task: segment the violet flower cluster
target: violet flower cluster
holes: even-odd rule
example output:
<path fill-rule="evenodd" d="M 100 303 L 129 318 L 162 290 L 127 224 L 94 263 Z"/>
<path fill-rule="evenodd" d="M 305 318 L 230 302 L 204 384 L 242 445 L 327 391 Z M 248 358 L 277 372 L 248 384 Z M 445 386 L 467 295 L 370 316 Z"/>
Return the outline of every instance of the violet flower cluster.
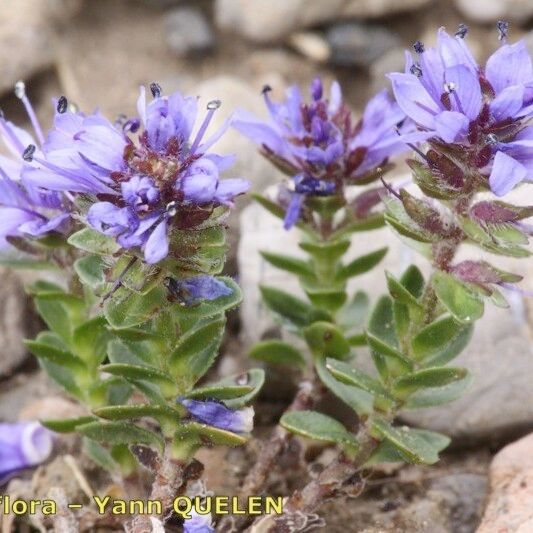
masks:
<path fill-rule="evenodd" d="M 439 31 L 437 48 L 425 48 L 421 42 L 415 43 L 416 59 L 406 52 L 406 69 L 404 73 L 393 73 L 389 75 L 396 100 L 406 115 L 416 123 L 420 131 L 420 140 L 430 140 L 460 147 L 468 164 L 477 170 L 469 179 L 474 179 L 478 176 L 487 179 L 491 190 L 498 196 L 503 196 L 520 183 L 533 180 L 533 161 L 531 155 L 533 147 L 533 128 L 530 124 L 533 113 L 533 72 L 531 58 L 523 41 L 512 44 L 507 43 L 507 24 L 500 22 L 499 27 L 502 46 L 490 56 L 485 66 L 478 65 L 468 47 L 466 41 L 467 28 L 462 26 L 455 36 L 450 36 L 442 27 Z"/>
<path fill-rule="evenodd" d="M 329 97 L 325 96 L 321 80 L 317 78 L 312 83 L 310 89 L 311 100 L 306 103 L 297 85 L 288 89 L 285 101 L 277 103 L 270 99 L 270 87 L 265 87 L 263 94 L 271 118 L 265 123 L 245 111 L 240 111 L 233 122 L 234 127 L 259 145 L 264 155 L 292 177 L 291 199 L 286 213 L 285 227 L 290 228 L 298 221 L 303 202 L 307 196 L 326 196 L 343 192 L 345 185 L 366 183 L 377 177 L 389 157 L 406 149 L 406 145 L 398 135 L 397 128 L 406 116 L 398 105 L 392 101 L 385 90 L 379 93 L 370 100 L 360 121 L 356 121 L 343 99 L 338 82 L 332 82 Z M 404 125 L 402 131 L 407 131 Z"/>
<path fill-rule="evenodd" d="M 26 159 L 36 163 L 24 169 L 22 175 L 25 181 L 35 187 L 66 194 L 79 193 L 96 195 L 97 199 L 87 212 L 87 221 L 96 230 L 115 239 L 123 249 L 140 248 L 143 252 L 145 261 L 150 264 L 158 263 L 169 254 L 169 233 L 173 227 L 182 228 L 194 227 L 209 217 L 214 207 L 225 205 L 231 206 L 234 198 L 248 189 L 249 183 L 242 179 L 221 179 L 221 173 L 231 166 L 234 158 L 207 152 L 228 127 L 228 121 L 208 139 L 203 138 L 220 101 L 209 102 L 207 115 L 193 136 L 193 130 L 198 112 L 197 98 L 183 96 L 177 92 L 167 97 L 161 96 L 161 88 L 156 84 L 151 85 L 153 100 L 147 104 L 143 87 L 137 105 L 139 117 L 128 120 L 120 128 L 98 112 L 87 115 L 69 110 L 67 106 L 58 104 L 53 127 L 44 143 L 45 156 L 41 157 L 30 149 Z"/>

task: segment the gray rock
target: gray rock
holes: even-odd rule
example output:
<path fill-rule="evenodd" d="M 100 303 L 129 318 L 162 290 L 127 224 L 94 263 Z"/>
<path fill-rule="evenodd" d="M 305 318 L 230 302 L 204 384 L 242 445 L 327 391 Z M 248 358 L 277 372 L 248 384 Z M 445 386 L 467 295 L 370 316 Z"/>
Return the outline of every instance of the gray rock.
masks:
<path fill-rule="evenodd" d="M 484 318 L 477 324 L 471 344 L 453 363 L 466 367 L 474 377 L 473 383 L 461 399 L 441 407 L 405 412 L 402 417 L 408 423 L 444 433 L 453 438 L 455 444 L 497 443 L 524 433 L 533 427 L 533 388 L 530 383 L 533 372 L 533 348 L 530 325 L 526 321 L 524 299 L 517 293 L 511 293 L 509 297 L 512 306 L 510 310 L 503 310 L 487 304 Z M 259 254 L 260 250 L 276 251 L 297 256 L 301 254 L 297 246 L 297 231 L 285 232 L 280 221 L 267 213 L 259 206 L 255 204 L 246 208 L 241 215 L 241 237 L 238 255 L 240 280 L 244 295 L 241 313 L 243 342 L 247 346 L 276 333 L 285 335 L 261 301 L 258 285 L 264 284 L 276 286 L 297 295 L 302 293 L 297 281 L 292 277 L 268 265 Z M 350 289 L 365 288 L 374 302 L 386 289 L 383 268 L 398 276 L 413 261 L 427 273 L 427 262 L 408 248 L 388 228 L 354 235 L 351 255 L 354 257 L 387 245 L 390 250 L 378 269 L 354 279 Z M 524 288 L 532 290 L 533 271 L 528 261 L 491 256 L 475 248 L 466 247 L 458 254 L 458 259 L 475 258 L 488 260 L 502 269 L 525 275 Z M 516 193 L 515 199 L 531 193 L 523 188 Z M 365 364 L 365 354 L 360 353 L 361 364 Z"/>
<path fill-rule="evenodd" d="M 240 34 L 251 40 L 261 42 L 269 42 L 282 40 L 291 33 L 301 29 L 335 20 L 341 20 L 354 17 L 361 18 L 373 18 L 416 9 L 429 4 L 432 0 L 405 0 L 401 2 L 394 0 L 336 0 L 325 1 L 321 0 L 271 0 L 267 2 L 263 0 L 216 0 L 215 7 L 215 15 L 218 26 L 222 29 Z"/>
<path fill-rule="evenodd" d="M 6 269 L 0 269 L 2 280 L 0 287 L 0 343 L 1 347 L 0 362 L 0 377 L 5 377 L 25 361 L 29 354 L 23 344 L 23 339 L 33 336 L 37 330 L 38 321 L 29 298 L 25 293 L 18 277 L 12 272 Z"/>
<path fill-rule="evenodd" d="M 400 47 L 396 47 L 387 51 L 383 55 L 370 65 L 370 71 L 372 94 L 384 88 L 390 88 L 390 82 L 385 75 L 392 72 L 403 72 L 405 63 L 405 59 L 404 50 Z"/>
<path fill-rule="evenodd" d="M 459 11 L 469 20 L 482 24 L 493 23 L 499 20 L 506 20 L 524 25 L 533 15 L 533 3 L 529 1 L 519 0 L 493 0 L 489 1 L 481 0 L 454 0 Z"/>
<path fill-rule="evenodd" d="M 0 92 L 10 89 L 17 80 L 30 77 L 34 73 L 44 70 L 54 62 L 54 40 L 57 28 L 62 23 L 68 21 L 81 5 L 81 0 L 53 0 L 44 2 L 39 0 L 5 0 L 0 3 L 0 70 L 2 74 L 0 81 Z"/>
<path fill-rule="evenodd" d="M 525 37 L 526 46 L 531 56 L 532 55 L 533 57 L 533 31 L 531 31 L 527 33 Z"/>
<path fill-rule="evenodd" d="M 508 533 L 528 533 L 533 531 L 533 509 L 531 504 L 533 500 L 533 433 L 505 447 L 494 458 L 490 468 L 490 492 L 482 522 L 476 533 L 491 533 L 495 532 Z"/>
<path fill-rule="evenodd" d="M 184 7 L 170 11 L 165 17 L 164 23 L 165 27 L 166 41 L 169 47 L 176 55 L 181 56 L 189 54 L 200 54 L 208 52 L 214 48 L 216 41 L 213 31 L 204 15 L 200 10 L 194 8 Z"/>
<path fill-rule="evenodd" d="M 332 26 L 327 30 L 326 35 L 327 40 L 331 48 L 331 54 L 329 60 L 332 64 L 339 66 L 346 66 L 369 67 L 387 52 L 392 49 L 400 47 L 400 43 L 397 37 L 386 28 L 382 26 L 370 26 L 358 23 L 339 23 Z"/>

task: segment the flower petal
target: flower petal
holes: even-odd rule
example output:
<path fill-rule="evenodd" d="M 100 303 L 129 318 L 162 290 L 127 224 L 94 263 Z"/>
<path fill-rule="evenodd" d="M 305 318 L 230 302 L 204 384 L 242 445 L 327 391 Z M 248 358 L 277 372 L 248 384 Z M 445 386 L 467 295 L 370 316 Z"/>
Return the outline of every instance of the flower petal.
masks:
<path fill-rule="evenodd" d="M 512 190 L 514 186 L 526 179 L 527 175 L 527 170 L 521 163 L 499 150 L 494 158 L 493 167 L 489 179 L 489 183 L 492 190 L 497 196 L 503 196 Z"/>
<path fill-rule="evenodd" d="M 444 111 L 435 118 L 436 131 L 445 143 L 453 143 L 467 132 L 469 121 L 467 117 L 461 113 L 453 111 Z"/>

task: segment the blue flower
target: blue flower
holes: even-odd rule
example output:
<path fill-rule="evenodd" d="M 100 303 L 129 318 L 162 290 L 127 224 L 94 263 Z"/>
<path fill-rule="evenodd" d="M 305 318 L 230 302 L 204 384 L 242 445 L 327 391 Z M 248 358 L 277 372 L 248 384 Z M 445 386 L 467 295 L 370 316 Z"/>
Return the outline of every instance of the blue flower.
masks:
<path fill-rule="evenodd" d="M 212 520 L 211 514 L 201 514 L 197 513 L 195 509 L 190 512 L 191 518 L 185 520 L 183 524 L 183 533 L 214 533 L 215 531 Z"/>
<path fill-rule="evenodd" d="M 52 450 L 53 444 L 52 433 L 42 426 L 37 422 L 22 422 L 18 423 L 0 423 L 0 484 L 5 483 L 8 479 L 22 470 L 39 464 L 48 458 Z"/>
<path fill-rule="evenodd" d="M 235 433 L 248 433 L 252 431 L 253 427 L 253 423 L 254 411 L 252 407 L 247 407 L 237 410 L 233 410 L 226 407 L 222 402 L 211 400 L 205 400 L 179 399 L 178 401 L 187 408 L 193 419 L 197 421 L 217 428 Z"/>
<path fill-rule="evenodd" d="M 229 121 L 210 137 L 204 140 L 205 133 L 220 102 L 209 102 L 206 116 L 195 133 L 193 131 L 197 116 L 197 99 L 174 93 L 167 97 L 162 96 L 158 84 L 151 84 L 153 100 L 147 104 L 144 86 L 137 103 L 139 118 L 126 121 L 121 129 L 97 112 L 87 115 L 71 112 L 63 105 L 58 107 L 53 127 L 45 141 L 46 153 L 44 157 L 34 158 L 36 165 L 24 172 L 25 181 L 52 190 L 69 193 L 87 193 L 96 197 L 87 214 L 87 222 L 97 230 L 116 239 L 123 248 L 141 248 L 147 263 L 158 263 L 170 253 L 168 235 L 171 227 L 190 228 L 206 219 L 215 207 L 224 205 L 231 207 L 236 196 L 246 192 L 250 183 L 241 179 L 221 179 L 221 174 L 233 163 L 233 158 L 210 153 L 209 149 L 223 134 L 228 127 Z"/>
<path fill-rule="evenodd" d="M 211 276 L 205 275 L 182 279 L 166 278 L 165 282 L 172 296 L 176 298 L 185 305 L 193 305 L 205 300 L 210 301 L 215 300 L 221 297 L 232 295 L 233 290 L 221 281 Z"/>
<path fill-rule="evenodd" d="M 16 86 L 16 94 L 22 101 L 32 122 L 36 139 L 29 133 L 0 116 L 0 137 L 8 151 L 7 155 L 0 155 L 0 246 L 6 246 L 8 237 L 39 237 L 54 231 L 62 231 L 66 226 L 72 207 L 71 202 L 62 194 L 44 189 L 41 184 L 33 184 L 22 177 L 25 170 L 33 168 L 36 164 L 35 160 L 44 156 L 46 148 L 42 131 L 32 106 L 26 95 L 24 84 L 19 81 Z"/>
<path fill-rule="evenodd" d="M 438 140 L 459 145 L 483 175 L 487 177 L 491 189 L 498 196 L 504 195 L 520 182 L 533 179 L 533 127 L 527 124 L 533 115 L 533 72 L 531 58 L 523 41 L 511 45 L 506 43 L 504 37 L 502 46 L 491 55 L 484 67 L 479 67 L 466 44 L 464 28 L 453 37 L 440 28 L 437 49 L 416 46 L 417 57 L 416 63 L 408 52 L 405 73 L 393 73 L 389 75 L 397 102 L 402 109 L 417 125 L 420 131 L 416 140 Z"/>
<path fill-rule="evenodd" d="M 285 227 L 291 227 L 298 219 L 301 205 L 306 196 L 342 193 L 344 185 L 362 183 L 393 155 L 406 150 L 406 146 L 397 133 L 397 126 L 406 118 L 399 106 L 391 100 L 386 91 L 382 91 L 370 100 L 360 121 L 356 121 L 343 101 L 340 86 L 336 81 L 331 86 L 329 97 L 325 97 L 322 82 L 318 77 L 310 86 L 310 102 L 305 102 L 298 87 L 291 87 L 287 92 L 285 101 L 277 104 L 270 99 L 268 87 L 264 91 L 264 98 L 271 118 L 265 123 L 245 111 L 238 112 L 233 122 L 233 126 L 260 146 L 263 154 L 293 177 L 294 191 L 285 221 Z"/>

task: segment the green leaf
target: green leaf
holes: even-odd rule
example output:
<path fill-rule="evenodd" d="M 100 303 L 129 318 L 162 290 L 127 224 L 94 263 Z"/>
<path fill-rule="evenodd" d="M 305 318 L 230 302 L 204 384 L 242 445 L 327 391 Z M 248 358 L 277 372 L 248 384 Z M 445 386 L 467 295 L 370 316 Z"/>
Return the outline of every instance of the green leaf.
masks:
<path fill-rule="evenodd" d="M 96 255 L 90 255 L 76 260 L 73 266 L 81 282 L 93 289 L 97 288 L 105 283 L 105 277 L 104 273 L 105 265 L 104 259 L 100 256 Z"/>
<path fill-rule="evenodd" d="M 346 252 L 349 248 L 351 243 L 346 239 L 342 239 L 338 240 L 329 240 L 325 242 L 307 241 L 299 243 L 299 247 L 311 255 L 318 263 L 326 261 L 329 263 L 336 263 Z"/>
<path fill-rule="evenodd" d="M 402 406 L 402 409 L 411 410 L 431 407 L 449 403 L 456 400 L 462 396 L 465 390 L 469 387 L 473 380 L 471 375 L 467 374 L 465 378 L 442 387 L 423 389 L 419 390 L 411 395 Z"/>
<path fill-rule="evenodd" d="M 179 409 L 181 405 L 177 404 L 175 409 L 169 406 L 146 404 L 136 404 L 134 405 L 124 405 L 108 406 L 100 408 L 94 410 L 95 415 L 101 418 L 114 421 L 131 420 L 149 417 L 158 421 L 166 435 L 170 436 L 180 423 L 182 418 L 186 415 L 186 409 Z"/>
<path fill-rule="evenodd" d="M 307 325 L 313 308 L 305 302 L 284 291 L 272 287 L 260 286 L 262 297 L 264 302 L 268 308 L 293 324 L 298 327 L 303 327 Z"/>
<path fill-rule="evenodd" d="M 109 451 L 97 442 L 86 437 L 83 437 L 83 448 L 88 457 L 105 471 L 112 473 L 119 469 L 119 465 L 115 461 Z"/>
<path fill-rule="evenodd" d="M 270 340 L 256 343 L 249 352 L 249 357 L 269 363 L 276 364 L 292 365 L 301 366 L 305 366 L 306 362 L 304 357 L 300 351 L 284 341 L 276 340 Z"/>
<path fill-rule="evenodd" d="M 115 239 L 106 236 L 90 228 L 85 228 L 70 236 L 67 242 L 74 247 L 93 254 L 102 255 L 113 255 L 121 248 L 115 240 Z"/>
<path fill-rule="evenodd" d="M 138 294 L 123 287 L 119 288 L 112 296 L 107 299 L 104 308 L 104 313 L 107 320 L 112 327 L 118 329 L 128 329 L 148 321 L 155 314 L 168 305 L 167 295 L 163 287 L 157 286 L 145 295 Z"/>
<path fill-rule="evenodd" d="M 235 281 L 228 277 L 217 277 L 217 280 L 221 281 L 227 285 L 233 292 L 229 295 L 220 297 L 214 300 L 208 301 L 203 301 L 195 305 L 189 306 L 183 306 L 179 304 L 172 305 L 172 311 L 177 316 L 192 319 L 206 318 L 221 314 L 238 306 L 242 300 L 242 291 Z"/>
<path fill-rule="evenodd" d="M 383 296 L 378 301 L 371 315 L 366 334 L 368 343 L 371 348 L 378 356 L 373 358 L 383 380 L 386 380 L 389 372 L 395 376 L 404 374 L 412 369 L 412 362 L 399 351 L 398 342 L 395 331 L 395 326 L 393 312 L 393 303 L 391 298 L 387 296 Z"/>
<path fill-rule="evenodd" d="M 24 344 L 32 354 L 39 358 L 64 367 L 69 369 L 75 373 L 83 372 L 87 370 L 87 368 L 83 361 L 69 352 L 61 350 L 50 345 L 33 340 L 25 340 Z"/>
<path fill-rule="evenodd" d="M 176 395 L 177 391 L 177 387 L 173 380 L 165 373 L 153 367 L 143 366 L 139 366 L 128 364 L 118 364 L 114 363 L 101 366 L 102 371 L 112 375 L 121 377 L 131 382 L 135 382 L 140 380 L 149 382 L 159 387 L 163 395 L 167 397 L 172 397 Z"/>
<path fill-rule="evenodd" d="M 164 441 L 160 436 L 153 432 L 136 426 L 132 424 L 119 422 L 92 422 L 84 425 L 78 426 L 77 431 L 83 435 L 98 442 L 112 445 L 119 444 L 143 444 L 154 448 L 158 451 L 162 453 L 164 448 Z"/>
<path fill-rule="evenodd" d="M 439 459 L 438 453 L 448 446 L 450 439 L 443 435 L 429 431 L 410 428 L 406 426 L 400 427 L 394 427 L 384 420 L 380 419 L 375 419 L 372 423 L 372 432 L 376 438 L 386 439 L 396 448 L 406 461 L 417 464 L 435 464 Z"/>
<path fill-rule="evenodd" d="M 381 404 L 390 405 L 393 399 L 385 388 L 375 379 L 363 372 L 343 362 L 332 359 L 328 359 L 326 363 L 327 369 L 331 372 L 334 377 L 343 383 L 354 386 L 363 390 L 382 400 Z"/>
<path fill-rule="evenodd" d="M 236 398 L 246 395 L 254 390 L 252 386 L 246 385 L 233 385 L 213 384 L 195 389 L 184 395 L 185 398 L 190 398 L 213 399 L 224 400 Z"/>
<path fill-rule="evenodd" d="M 337 274 L 336 279 L 339 280 L 344 280 L 366 273 L 379 264 L 386 254 L 388 250 L 388 246 L 359 257 L 347 264 L 341 267 Z"/>
<path fill-rule="evenodd" d="M 74 418 L 66 419 L 51 419 L 41 420 L 40 423 L 45 427 L 55 432 L 60 433 L 71 433 L 75 432 L 78 426 L 86 424 L 90 422 L 96 421 L 96 417 L 88 415 L 89 416 L 82 416 Z"/>
<path fill-rule="evenodd" d="M 456 321 L 452 316 L 446 315 L 426 326 L 413 338 L 412 345 L 412 353 L 415 359 L 428 365 L 437 366 L 445 364 L 460 354 L 470 341 L 474 329 L 472 325 L 466 325 Z"/>
<path fill-rule="evenodd" d="M 459 322 L 468 323 L 472 323 L 483 316 L 484 306 L 483 302 L 478 294 L 465 284 L 459 281 L 451 275 L 441 271 L 437 271 L 434 275 L 433 280 L 433 285 L 438 298 L 446 308 Z"/>
<path fill-rule="evenodd" d="M 427 368 L 414 372 L 411 374 L 400 378 L 394 383 L 393 390 L 393 394 L 400 399 L 405 399 L 411 394 L 421 389 L 428 388 L 442 387 L 465 378 L 467 374 L 466 369 L 462 368 L 438 367 L 433 368 Z"/>
<path fill-rule="evenodd" d="M 171 374 L 179 383 L 183 380 L 188 387 L 193 384 L 208 371 L 215 359 L 224 333 L 225 317 L 215 317 L 186 332 L 178 341 L 173 351 L 170 356 L 168 363 Z"/>
<path fill-rule="evenodd" d="M 423 293 L 425 284 L 424 278 L 419 268 L 414 265 L 410 265 L 405 271 L 402 275 L 400 279 L 400 283 L 417 299 L 421 297 Z"/>
<path fill-rule="evenodd" d="M 385 273 L 387 281 L 388 290 L 393 299 L 401 303 L 411 307 L 420 308 L 422 307 L 420 303 L 414 295 L 399 281 L 395 278 L 387 271 Z"/>
<path fill-rule="evenodd" d="M 351 350 L 350 345 L 339 328 L 334 325 L 327 322 L 315 322 L 306 328 L 303 332 L 306 341 L 310 349 L 314 355 L 322 358 L 329 357 L 336 359 L 345 359 L 349 357 Z"/>
<path fill-rule="evenodd" d="M 246 443 L 249 438 L 249 434 L 239 434 L 224 430 L 211 426 L 191 421 L 182 425 L 179 429 L 176 435 L 180 438 L 189 438 L 193 435 L 200 439 L 205 444 L 224 446 L 240 446 Z"/>
<path fill-rule="evenodd" d="M 304 277 L 313 277 L 314 275 L 312 268 L 307 261 L 294 257 L 270 252 L 262 251 L 261 254 L 264 259 L 276 268 Z"/>
<path fill-rule="evenodd" d="M 111 337 L 109 332 L 106 327 L 107 323 L 104 316 L 98 316 L 77 327 L 73 333 L 73 347 L 77 355 L 87 363 L 92 366 L 97 366 L 107 357 L 107 344 Z"/>
<path fill-rule="evenodd" d="M 325 358 L 315 358 L 315 369 L 320 379 L 329 390 L 351 408 L 360 416 L 367 416 L 373 412 L 374 397 L 371 394 L 359 388 L 342 383 L 333 377 L 327 368 Z"/>
<path fill-rule="evenodd" d="M 280 421 L 281 426 L 293 433 L 315 440 L 337 444 L 355 451 L 359 446 L 357 440 L 354 435 L 347 431 L 345 427 L 338 421 L 330 417 L 320 413 L 312 411 L 293 411 L 284 414 Z"/>
<path fill-rule="evenodd" d="M 59 267 L 53 263 L 47 261 L 35 260 L 30 257 L 23 258 L 11 257 L 2 257 L 0 260 L 0 265 L 6 267 L 15 269 L 28 270 L 33 270 L 42 271 L 49 270 L 58 271 Z"/>
<path fill-rule="evenodd" d="M 317 308 L 334 313 L 345 304 L 347 297 L 344 287 L 326 286 L 321 282 L 305 280 L 301 280 L 301 285 L 312 304 Z"/>

